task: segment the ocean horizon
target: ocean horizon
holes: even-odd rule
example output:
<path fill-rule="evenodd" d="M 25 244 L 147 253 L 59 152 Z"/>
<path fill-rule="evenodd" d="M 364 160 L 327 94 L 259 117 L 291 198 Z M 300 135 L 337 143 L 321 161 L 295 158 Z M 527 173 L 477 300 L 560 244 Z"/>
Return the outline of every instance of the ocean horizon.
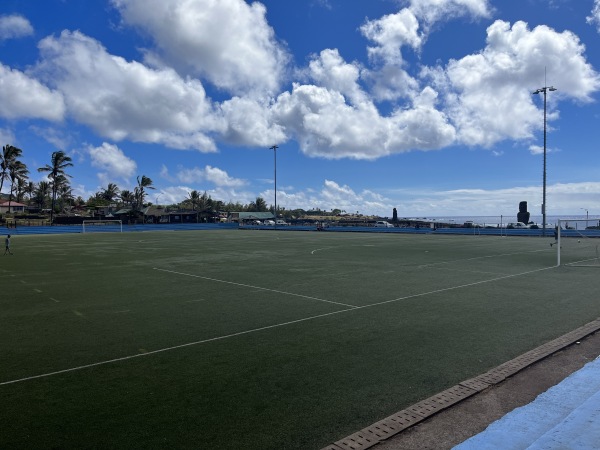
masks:
<path fill-rule="evenodd" d="M 471 221 L 475 224 L 481 225 L 496 226 L 513 222 L 517 222 L 517 214 L 512 215 L 482 216 L 477 215 L 469 216 L 414 216 L 409 218 L 425 220 L 430 219 L 441 222 L 451 222 L 458 224 L 462 224 L 468 221 Z M 558 220 L 570 219 L 574 220 L 593 219 L 600 219 L 600 215 L 587 215 L 550 215 L 546 216 L 546 221 L 549 226 L 555 226 L 558 222 Z M 542 215 L 530 215 L 530 223 L 541 225 L 543 220 Z"/>

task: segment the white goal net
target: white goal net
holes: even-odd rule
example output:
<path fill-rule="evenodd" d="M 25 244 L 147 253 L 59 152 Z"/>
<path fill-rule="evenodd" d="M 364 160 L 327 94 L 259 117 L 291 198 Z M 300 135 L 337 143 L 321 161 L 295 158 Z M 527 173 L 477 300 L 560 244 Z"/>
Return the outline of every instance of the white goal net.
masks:
<path fill-rule="evenodd" d="M 84 220 L 82 224 L 82 233 L 101 232 L 122 232 L 122 221 L 118 220 Z"/>
<path fill-rule="evenodd" d="M 550 245 L 556 246 L 557 250 L 557 261 L 558 265 L 565 265 L 583 267 L 600 267 L 600 219 L 560 219 L 555 230 L 556 242 Z"/>

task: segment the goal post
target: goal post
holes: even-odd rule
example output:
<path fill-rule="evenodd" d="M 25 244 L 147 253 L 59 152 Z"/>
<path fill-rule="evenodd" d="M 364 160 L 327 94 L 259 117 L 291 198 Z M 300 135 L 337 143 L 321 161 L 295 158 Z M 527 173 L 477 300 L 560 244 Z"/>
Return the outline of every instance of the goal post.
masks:
<path fill-rule="evenodd" d="M 82 233 L 99 232 L 122 232 L 122 220 L 84 220 L 82 223 Z"/>
<path fill-rule="evenodd" d="M 559 219 L 555 230 L 556 240 L 555 245 L 557 249 L 557 266 L 564 265 L 579 267 L 600 267 L 600 219 L 577 219 Z"/>

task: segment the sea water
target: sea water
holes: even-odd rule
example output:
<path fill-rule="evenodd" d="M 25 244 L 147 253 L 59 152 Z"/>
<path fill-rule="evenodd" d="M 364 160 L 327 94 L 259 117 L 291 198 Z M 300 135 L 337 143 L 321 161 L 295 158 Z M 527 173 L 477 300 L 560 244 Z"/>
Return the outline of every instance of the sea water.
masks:
<path fill-rule="evenodd" d="M 443 216 L 417 217 L 417 219 L 433 219 L 439 222 L 448 223 L 464 224 L 466 222 L 472 222 L 475 224 L 482 226 L 506 226 L 506 223 L 517 222 L 517 214 L 512 215 L 484 216 Z M 587 215 L 548 215 L 546 217 L 547 227 L 553 227 L 557 224 L 559 219 L 563 220 L 568 219 L 578 220 L 585 219 L 596 219 L 600 220 L 600 216 L 594 215 L 585 216 Z M 540 215 L 530 215 L 530 221 L 541 226 L 544 218 Z"/>

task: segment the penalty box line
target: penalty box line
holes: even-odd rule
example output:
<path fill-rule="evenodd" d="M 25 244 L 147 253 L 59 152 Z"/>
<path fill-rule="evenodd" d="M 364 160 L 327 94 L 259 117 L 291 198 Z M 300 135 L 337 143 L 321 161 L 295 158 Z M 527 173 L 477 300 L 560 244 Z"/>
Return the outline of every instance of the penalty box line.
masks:
<path fill-rule="evenodd" d="M 335 315 L 351 311 L 355 311 L 405 300 L 474 286 L 505 279 L 517 277 L 556 268 L 556 266 L 543 268 L 512 275 L 508 275 L 452 287 L 439 289 L 427 292 L 414 294 L 368 305 L 358 307 L 354 306 L 341 310 L 312 316 L 267 326 L 252 329 L 192 342 L 141 353 L 79 366 L 75 367 L 3 382 L 0 382 L 0 386 L 3 386 L 77 371 L 85 369 L 129 360 L 202 344 L 218 341 L 262 331 L 300 323 L 316 319 Z"/>
<path fill-rule="evenodd" d="M 215 282 L 233 285 L 270 292 L 281 294 L 288 296 L 292 296 L 328 303 L 343 306 L 349 308 L 359 308 L 358 306 L 346 304 L 339 302 L 332 301 L 304 295 L 267 288 L 240 283 L 217 279 L 209 277 L 174 271 L 165 269 L 153 268 L 155 270 L 178 275 L 202 279 Z"/>
<path fill-rule="evenodd" d="M 523 252 L 506 253 L 500 254 L 486 255 L 468 258 L 459 259 L 455 260 L 444 261 L 433 263 L 418 265 L 417 268 L 423 268 L 435 266 L 453 264 L 459 262 L 472 261 L 482 259 L 489 259 L 499 257 L 519 255 L 533 253 L 544 252 L 548 250 L 546 249 L 542 250 L 535 250 Z"/>

